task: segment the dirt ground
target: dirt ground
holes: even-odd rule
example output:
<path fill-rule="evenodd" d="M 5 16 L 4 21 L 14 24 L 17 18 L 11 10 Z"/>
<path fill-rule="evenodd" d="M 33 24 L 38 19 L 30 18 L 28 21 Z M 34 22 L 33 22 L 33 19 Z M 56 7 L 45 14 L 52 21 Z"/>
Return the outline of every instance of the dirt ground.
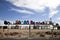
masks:
<path fill-rule="evenodd" d="M 45 30 L 47 29 L 42 30 L 34 29 L 30 30 L 26 30 L 14 29 L 0 29 L 0 38 L 8 37 L 15 38 L 23 38 L 30 37 L 39 38 L 44 37 L 49 38 L 53 37 L 56 38 L 60 38 L 60 30 L 53 30 L 53 33 L 52 30 Z"/>

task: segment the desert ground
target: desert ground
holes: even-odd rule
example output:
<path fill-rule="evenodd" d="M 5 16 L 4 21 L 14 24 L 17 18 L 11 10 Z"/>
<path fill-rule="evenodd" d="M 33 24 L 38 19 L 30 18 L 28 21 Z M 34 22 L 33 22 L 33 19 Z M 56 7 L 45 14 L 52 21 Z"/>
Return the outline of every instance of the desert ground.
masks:
<path fill-rule="evenodd" d="M 14 29 L 0 29 L 0 38 L 13 38 L 17 39 L 22 38 L 48 38 L 46 39 L 51 38 L 60 38 L 60 30 L 52 30 L 54 31 L 50 30 L 43 29 L 45 30 L 34 29 L 30 30 L 26 30 Z"/>

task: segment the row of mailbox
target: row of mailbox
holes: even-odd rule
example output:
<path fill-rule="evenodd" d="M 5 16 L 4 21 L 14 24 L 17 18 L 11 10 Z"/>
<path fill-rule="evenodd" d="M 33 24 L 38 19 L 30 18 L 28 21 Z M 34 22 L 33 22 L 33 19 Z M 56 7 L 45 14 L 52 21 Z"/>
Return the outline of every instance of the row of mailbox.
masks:
<path fill-rule="evenodd" d="M 40 22 L 28 21 L 22 21 L 18 20 L 14 23 L 13 24 L 49 24 L 53 22 L 48 22 L 50 21 L 46 22 L 42 21 L 44 22 Z M 4 21 L 4 24 L 11 24 L 10 22 L 6 21 Z"/>
<path fill-rule="evenodd" d="M 49 20 L 48 22 L 40 22 L 28 21 L 16 21 L 15 24 L 50 24 Z"/>

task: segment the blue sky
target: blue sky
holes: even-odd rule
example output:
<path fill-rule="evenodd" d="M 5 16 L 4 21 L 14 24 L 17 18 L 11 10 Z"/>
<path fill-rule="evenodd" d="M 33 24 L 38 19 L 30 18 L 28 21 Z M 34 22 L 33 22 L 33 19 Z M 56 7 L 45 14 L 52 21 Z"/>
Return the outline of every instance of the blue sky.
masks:
<path fill-rule="evenodd" d="M 44 21 L 48 20 L 49 22 L 49 18 L 53 18 L 52 19 L 53 22 L 57 22 L 60 23 L 60 0 L 0 0 L 0 23 L 3 19 L 3 21 L 6 20 L 12 21 L 21 20 L 28 20 L 39 21 L 43 21 L 46 20 Z"/>

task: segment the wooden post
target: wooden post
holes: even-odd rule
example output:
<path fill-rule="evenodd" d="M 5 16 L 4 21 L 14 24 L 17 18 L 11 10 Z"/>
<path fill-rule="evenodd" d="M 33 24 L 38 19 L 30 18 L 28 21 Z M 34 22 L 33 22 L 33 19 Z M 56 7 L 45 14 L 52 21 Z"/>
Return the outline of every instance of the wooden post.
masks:
<path fill-rule="evenodd" d="M 9 33 L 9 29 L 8 27 L 7 29 L 7 34 L 8 32 L 7 36 L 7 38 Z M 9 23 L 8 22 L 8 26 L 9 28 Z"/>
<path fill-rule="evenodd" d="M 52 39 L 53 37 L 54 33 L 53 35 L 54 25 L 52 31 L 51 29 L 52 35 Z"/>
<path fill-rule="evenodd" d="M 31 36 L 31 30 L 30 29 L 31 29 L 29 24 L 29 36 L 30 38 Z"/>
<path fill-rule="evenodd" d="M 2 37 L 4 37 L 4 30 L 2 25 Z"/>

